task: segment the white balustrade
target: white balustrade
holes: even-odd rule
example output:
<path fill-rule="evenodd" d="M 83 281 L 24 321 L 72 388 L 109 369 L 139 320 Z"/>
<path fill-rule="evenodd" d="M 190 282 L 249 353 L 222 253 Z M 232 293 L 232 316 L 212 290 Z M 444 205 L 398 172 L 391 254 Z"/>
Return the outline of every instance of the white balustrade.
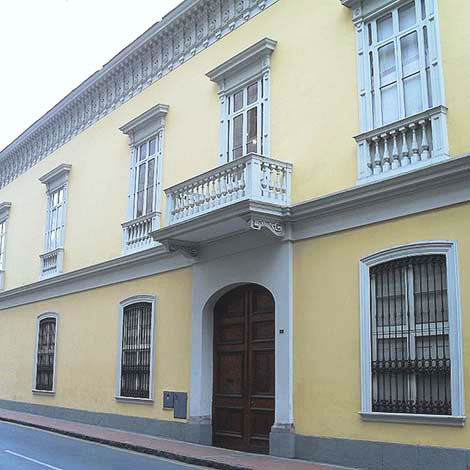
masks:
<path fill-rule="evenodd" d="M 123 230 L 123 236 L 124 244 L 123 249 L 124 253 L 130 253 L 151 247 L 156 245 L 150 234 L 154 230 L 159 229 L 160 213 L 158 212 L 154 212 L 140 217 L 122 224 Z"/>
<path fill-rule="evenodd" d="M 287 163 L 257 155 L 252 153 L 191 179 L 165 190 L 167 200 L 166 217 L 167 226 L 193 217 L 201 215 L 242 200 L 249 199 L 268 202 L 286 207 L 290 201 L 290 190 L 292 165 Z"/>
<path fill-rule="evenodd" d="M 40 255 L 41 265 L 41 278 L 45 278 L 61 273 L 63 270 L 63 258 L 64 252 L 63 248 L 58 248 L 47 253 Z"/>
<path fill-rule="evenodd" d="M 447 137 L 447 129 L 446 108 L 439 106 L 419 114 L 360 135 L 355 138 L 358 144 L 358 176 L 359 182 L 389 176 L 432 163 L 449 156 Z"/>

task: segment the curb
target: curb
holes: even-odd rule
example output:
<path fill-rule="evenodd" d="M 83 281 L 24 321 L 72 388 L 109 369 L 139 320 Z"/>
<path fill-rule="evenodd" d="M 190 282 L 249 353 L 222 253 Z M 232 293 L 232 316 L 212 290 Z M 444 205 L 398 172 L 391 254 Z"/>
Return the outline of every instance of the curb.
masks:
<path fill-rule="evenodd" d="M 122 449 L 129 450 L 139 453 L 160 457 L 181 462 L 183 463 L 221 470 L 253 470 L 253 467 L 248 467 L 219 462 L 202 458 L 183 455 L 172 452 L 155 449 L 108 439 L 91 436 L 77 432 L 63 430 L 45 425 L 38 424 L 11 418 L 0 417 L 0 421 L 18 424 L 59 434 L 88 441 Z"/>

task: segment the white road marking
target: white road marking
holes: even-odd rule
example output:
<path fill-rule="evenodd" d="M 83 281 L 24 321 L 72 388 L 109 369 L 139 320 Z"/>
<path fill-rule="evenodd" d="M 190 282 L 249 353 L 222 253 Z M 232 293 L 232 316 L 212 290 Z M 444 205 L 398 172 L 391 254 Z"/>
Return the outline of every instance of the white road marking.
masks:
<path fill-rule="evenodd" d="M 6 453 L 16 456 L 43 466 L 49 468 L 53 470 L 63 470 L 63 469 L 44 463 L 39 461 L 20 454 L 13 452 L 14 451 L 5 450 L 5 454 Z"/>

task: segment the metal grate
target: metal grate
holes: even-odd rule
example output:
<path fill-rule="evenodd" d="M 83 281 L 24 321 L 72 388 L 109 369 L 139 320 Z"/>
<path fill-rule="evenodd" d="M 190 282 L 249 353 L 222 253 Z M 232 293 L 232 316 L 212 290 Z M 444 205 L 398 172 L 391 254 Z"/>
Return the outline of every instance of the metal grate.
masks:
<path fill-rule="evenodd" d="M 410 257 L 396 260 L 373 267 L 370 272 L 371 292 L 372 394 L 373 412 L 447 415 L 451 415 L 451 396 L 449 335 L 446 260 L 445 255 Z"/>
<path fill-rule="evenodd" d="M 138 303 L 125 307 L 123 315 L 122 348 L 121 377 L 121 396 L 135 398 L 150 398 L 150 369 L 151 347 L 151 325 L 152 305 L 149 303 L 142 303 Z"/>
<path fill-rule="evenodd" d="M 40 321 L 39 326 L 39 331 L 37 355 L 36 386 L 36 390 L 53 391 L 54 364 L 55 346 L 56 318 L 47 318 Z"/>

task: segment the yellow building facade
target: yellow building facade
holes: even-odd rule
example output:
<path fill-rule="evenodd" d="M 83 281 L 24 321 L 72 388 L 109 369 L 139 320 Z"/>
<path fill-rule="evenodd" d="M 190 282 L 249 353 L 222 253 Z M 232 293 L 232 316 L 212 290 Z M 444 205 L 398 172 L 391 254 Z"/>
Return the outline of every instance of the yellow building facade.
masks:
<path fill-rule="evenodd" d="M 470 250 L 470 140 L 468 129 L 470 94 L 464 82 L 470 70 L 470 34 L 466 26 L 470 11 L 467 0 L 185 0 L 0 152 L 0 407 L 217 446 L 367 469 L 466 469 L 470 451 L 466 406 L 470 401 L 467 369 Z"/>

